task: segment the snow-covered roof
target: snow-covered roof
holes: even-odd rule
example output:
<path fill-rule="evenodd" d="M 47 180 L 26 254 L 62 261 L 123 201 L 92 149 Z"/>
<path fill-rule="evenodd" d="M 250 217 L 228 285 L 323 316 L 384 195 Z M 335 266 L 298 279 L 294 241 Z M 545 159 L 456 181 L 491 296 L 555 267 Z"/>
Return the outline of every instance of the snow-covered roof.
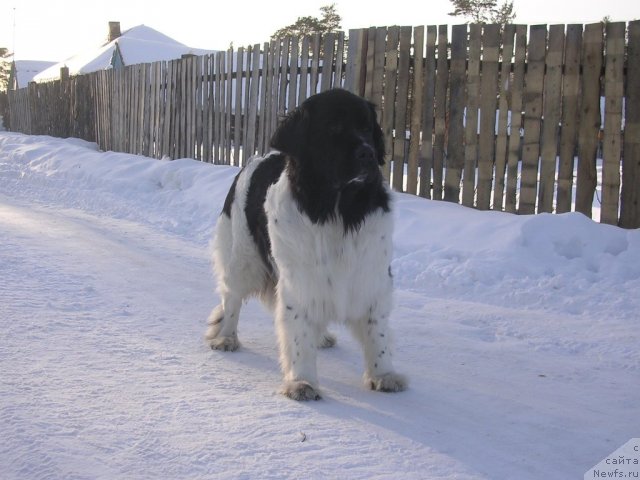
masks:
<path fill-rule="evenodd" d="M 13 88 L 25 88 L 34 78 L 37 75 L 55 64 L 55 62 L 48 61 L 28 60 L 15 60 L 15 78 L 16 84 L 13 85 Z"/>
<path fill-rule="evenodd" d="M 82 52 L 54 65 L 34 77 L 34 81 L 46 81 L 60 78 L 60 68 L 64 66 L 68 67 L 70 75 L 84 74 L 105 69 L 112 68 L 114 55 L 121 55 L 124 65 L 130 65 L 175 59 L 187 54 L 204 55 L 214 51 L 189 47 L 146 25 L 139 25 L 126 31 L 119 37 L 99 47 Z"/>

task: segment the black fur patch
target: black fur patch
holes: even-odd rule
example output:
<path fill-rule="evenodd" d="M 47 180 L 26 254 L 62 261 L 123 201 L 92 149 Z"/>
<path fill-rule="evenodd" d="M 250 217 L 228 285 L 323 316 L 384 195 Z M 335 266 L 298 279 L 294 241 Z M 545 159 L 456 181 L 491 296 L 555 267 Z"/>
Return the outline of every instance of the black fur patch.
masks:
<path fill-rule="evenodd" d="M 271 258 L 271 244 L 269 238 L 267 227 L 267 217 L 264 205 L 268 188 L 278 180 L 284 169 L 285 165 L 285 156 L 281 154 L 272 154 L 261 161 L 252 174 L 246 199 L 245 212 L 249 230 L 257 246 L 262 259 L 270 273 L 273 274 Z"/>
<path fill-rule="evenodd" d="M 225 200 L 222 211 L 223 215 L 224 213 L 229 219 L 231 216 L 231 209 L 233 202 L 235 198 L 235 192 L 238 179 L 242 171 L 235 177 Z"/>
<path fill-rule="evenodd" d="M 384 164 L 384 145 L 382 131 L 377 122 L 375 108 L 371 103 L 345 90 L 333 89 L 310 97 L 284 119 L 271 139 L 271 145 L 288 156 L 287 171 L 293 196 L 299 207 L 313 222 L 322 224 L 338 215 L 343 221 L 345 233 L 359 228 L 367 215 L 379 209 L 389 212 L 389 196 L 384 186 L 379 166 Z"/>

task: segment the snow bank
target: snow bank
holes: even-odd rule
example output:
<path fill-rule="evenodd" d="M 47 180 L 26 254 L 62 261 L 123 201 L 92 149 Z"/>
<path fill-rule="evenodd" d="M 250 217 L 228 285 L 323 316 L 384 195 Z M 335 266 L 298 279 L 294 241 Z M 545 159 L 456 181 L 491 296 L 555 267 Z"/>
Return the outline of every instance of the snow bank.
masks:
<path fill-rule="evenodd" d="M 2 479 L 61 478 L 256 478 L 557 479 L 576 478 L 638 433 L 640 368 L 637 313 L 640 309 L 640 232 L 597 224 L 579 214 L 518 216 L 395 194 L 396 229 L 393 268 L 397 295 L 391 324 L 396 334 L 396 366 L 412 380 L 408 391 L 397 395 L 378 395 L 362 387 L 360 351 L 346 331 L 338 330 L 339 346 L 319 354 L 319 376 L 325 400 L 311 404 L 294 403 L 277 394 L 279 370 L 271 319 L 254 301 L 245 306 L 239 332 L 243 348 L 234 354 L 209 351 L 201 340 L 207 314 L 216 302 L 206 247 L 236 168 L 203 164 L 189 159 L 161 161 L 133 155 L 99 151 L 92 143 L 2 132 L 0 136 L 0 323 L 4 338 L 0 344 L 0 467 Z"/>

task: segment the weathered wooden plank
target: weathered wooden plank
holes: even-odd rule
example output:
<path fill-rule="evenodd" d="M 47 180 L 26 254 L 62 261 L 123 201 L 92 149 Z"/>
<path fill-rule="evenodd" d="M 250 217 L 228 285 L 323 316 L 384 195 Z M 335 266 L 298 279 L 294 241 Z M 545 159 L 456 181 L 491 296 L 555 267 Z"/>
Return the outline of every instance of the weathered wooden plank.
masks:
<path fill-rule="evenodd" d="M 241 112 L 242 126 L 242 131 L 241 142 L 242 148 L 241 163 L 241 167 L 246 166 L 251 155 L 247 150 L 247 146 L 249 142 L 248 137 L 249 111 L 251 88 L 251 77 L 252 47 L 249 46 L 245 54 L 245 60 L 246 70 L 244 74 L 244 98 Z"/>
<path fill-rule="evenodd" d="M 233 48 L 231 48 L 227 51 L 226 60 L 226 81 L 225 124 L 225 165 L 232 165 L 232 127 L 233 105 L 233 76 L 234 72 L 233 63 L 233 59 L 234 55 Z"/>
<path fill-rule="evenodd" d="M 199 159 L 198 134 L 198 112 L 199 104 L 197 96 L 198 90 L 197 83 L 198 85 L 198 70 L 197 66 L 200 58 L 195 56 L 192 58 L 191 69 L 191 81 L 190 85 L 191 109 L 191 121 L 190 144 L 188 145 L 190 158 Z"/>
<path fill-rule="evenodd" d="M 299 64 L 300 58 L 299 41 L 300 43 L 299 37 L 295 36 L 291 38 L 291 59 L 289 69 L 289 86 L 287 106 L 287 111 L 291 111 L 295 109 L 297 105 L 297 100 L 299 80 Z"/>
<path fill-rule="evenodd" d="M 514 56 L 513 81 L 511 90 L 510 103 L 511 118 L 508 148 L 507 174 L 505 204 L 505 211 L 513 213 L 517 212 L 517 196 L 518 174 L 521 151 L 521 137 L 523 97 L 526 55 L 527 39 L 527 27 L 524 25 L 516 25 L 516 44 Z"/>
<path fill-rule="evenodd" d="M 206 163 L 213 163 L 214 159 L 214 140 L 215 136 L 214 131 L 214 121 L 215 81 L 214 77 L 215 73 L 215 54 L 207 55 L 206 69 L 207 75 L 207 82 L 206 119 Z"/>
<path fill-rule="evenodd" d="M 406 134 L 409 129 L 407 123 L 407 114 L 409 83 L 410 52 L 412 29 L 411 27 L 400 27 L 399 59 L 397 73 L 397 93 L 395 109 L 395 119 L 394 126 L 395 134 L 393 144 L 393 188 L 398 191 L 404 191 L 405 148 L 407 141 Z"/>
<path fill-rule="evenodd" d="M 478 161 L 478 116 L 480 97 L 480 74 L 482 24 L 470 24 L 469 29 L 469 47 L 467 73 L 467 91 L 466 114 L 464 160 L 464 172 L 462 198 L 462 204 L 471 208 L 475 205 L 476 187 L 476 172 Z"/>
<path fill-rule="evenodd" d="M 151 123 L 152 116 L 153 100 L 151 70 L 151 64 L 147 63 L 142 66 L 143 78 L 143 118 L 143 133 L 141 147 L 141 151 L 143 155 L 148 157 L 151 156 L 152 138 L 152 121 Z"/>
<path fill-rule="evenodd" d="M 252 66 L 250 92 L 248 122 L 247 132 L 248 141 L 245 150 L 245 154 L 246 164 L 256 151 L 256 136 L 259 119 L 258 114 L 260 83 L 260 72 L 262 55 L 260 49 L 260 45 L 256 44 L 253 48 L 252 55 Z"/>
<path fill-rule="evenodd" d="M 503 210 L 506 179 L 506 170 L 508 150 L 509 117 L 509 102 L 511 83 L 511 65 L 513 54 L 514 45 L 515 25 L 510 24 L 504 26 L 502 37 L 502 65 L 500 71 L 500 89 L 498 107 L 498 123 L 496 129 L 497 132 L 495 154 L 495 172 L 493 202 L 493 210 Z"/>
<path fill-rule="evenodd" d="M 309 96 L 316 94 L 318 91 L 318 85 L 320 62 L 321 38 L 321 34 L 314 34 L 311 38 L 311 46 L 312 50 L 311 65 L 309 85 Z"/>
<path fill-rule="evenodd" d="M 396 85 L 398 62 L 398 47 L 400 32 L 400 28 L 396 26 L 388 28 L 386 52 L 384 99 L 383 116 L 382 114 L 381 127 L 386 147 L 385 164 L 383 168 L 383 173 L 386 179 L 390 181 L 391 175 L 391 164 L 393 157 L 393 137 L 394 115 L 396 92 Z"/>
<path fill-rule="evenodd" d="M 281 78 L 280 80 L 280 65 L 282 54 L 282 44 L 280 41 L 276 41 L 274 46 L 275 48 L 274 52 L 273 69 L 272 71 L 273 77 L 271 88 L 271 95 L 272 99 L 268 126 L 268 130 L 266 134 L 266 145 L 265 147 L 268 152 L 269 148 L 269 142 L 277 126 L 278 122 L 279 95 Z"/>
<path fill-rule="evenodd" d="M 548 48 L 546 60 L 546 74 L 544 82 L 543 113 L 543 121 L 541 139 L 541 147 L 540 174 L 538 192 L 538 212 L 552 212 L 554 199 L 556 168 L 557 163 L 559 127 L 561 119 L 561 97 L 564 39 L 564 25 L 553 25 L 549 28 L 548 43 Z"/>
<path fill-rule="evenodd" d="M 334 58 L 335 50 L 335 45 L 336 35 L 333 33 L 327 33 L 324 37 L 323 45 L 322 60 L 321 91 L 325 91 L 332 88 L 333 80 L 333 68 L 335 57 Z"/>
<path fill-rule="evenodd" d="M 423 92 L 424 45 L 424 27 L 420 26 L 414 28 L 413 53 L 413 61 L 411 107 L 410 128 L 410 138 L 407 171 L 407 183 L 406 192 L 416 195 L 418 192 L 419 159 L 420 151 L 420 138 L 422 118 Z"/>
<path fill-rule="evenodd" d="M 162 156 L 171 157 L 171 122 L 172 118 L 171 111 L 173 107 L 173 70 L 175 61 L 171 60 L 166 63 L 166 69 L 164 89 L 164 118 L 162 126 Z"/>
<path fill-rule="evenodd" d="M 225 52 L 216 52 L 215 65 L 215 86 L 214 117 L 215 132 L 214 141 L 214 164 L 223 164 L 223 153 L 224 139 L 223 135 L 224 129 L 224 120 L 223 111 L 225 94 L 224 96 L 225 60 Z"/>
<path fill-rule="evenodd" d="M 213 160 L 213 94 L 214 90 L 213 71 L 213 55 L 206 55 L 204 63 L 204 75 L 205 79 L 204 88 L 204 109 L 203 113 L 204 121 L 204 130 L 203 134 L 204 138 L 203 143 L 204 157 L 204 161 L 211 164 Z"/>
<path fill-rule="evenodd" d="M 366 76 L 364 93 L 363 97 L 371 102 L 373 95 L 373 88 L 375 65 L 375 57 L 376 31 L 376 27 L 370 27 L 367 37 L 366 69 L 367 74 Z"/>
<path fill-rule="evenodd" d="M 500 25 L 494 24 L 484 25 L 482 40 L 482 52 L 480 95 L 480 123 L 478 156 L 477 209 L 488 210 L 491 206 L 491 198 L 493 175 L 493 169 L 495 153 L 497 101 L 498 91 L 498 83 L 500 36 Z"/>
<path fill-rule="evenodd" d="M 547 29 L 546 25 L 536 25 L 530 27 L 530 32 L 527 68 L 525 84 L 524 109 L 525 113 L 524 124 L 524 132 L 520 194 L 520 200 L 518 212 L 522 214 L 535 214 L 537 192 L 539 159 L 540 153 L 540 136 L 542 115 L 544 74 L 546 50 L 546 37 Z"/>
<path fill-rule="evenodd" d="M 163 104 L 161 96 L 162 80 L 163 62 L 159 61 L 153 64 L 154 88 L 154 102 L 155 106 L 153 114 L 153 153 L 155 158 L 161 158 L 161 133 L 162 105 Z"/>
<path fill-rule="evenodd" d="M 269 88 L 269 77 L 268 73 L 269 63 L 269 43 L 264 43 L 263 50 L 261 55 L 262 61 L 262 69 L 259 99 L 259 108 L 257 146 L 256 144 L 257 153 L 261 155 L 265 152 L 265 130 L 266 118 L 268 117 L 267 110 L 267 99 Z"/>
<path fill-rule="evenodd" d="M 136 131 L 137 109 L 137 84 L 135 80 L 134 70 L 138 68 L 136 64 L 131 66 L 125 67 L 127 93 L 126 97 L 127 121 L 127 127 L 128 131 L 126 147 L 126 152 L 133 153 L 135 152 L 137 129 Z"/>
<path fill-rule="evenodd" d="M 288 78 L 290 67 L 290 62 L 291 38 L 288 37 L 283 40 L 281 59 L 281 64 L 279 78 L 278 108 L 277 113 L 277 117 L 282 117 L 286 111 L 287 101 L 287 90 L 289 83 Z M 279 119 L 276 117 L 276 127 Z"/>
<path fill-rule="evenodd" d="M 583 28 L 581 24 L 567 25 L 565 47 L 564 70 L 562 92 L 562 116 L 560 134 L 558 176 L 557 184 L 556 213 L 563 213 L 570 212 L 572 207 L 572 200 L 574 165 L 579 119 L 578 114 L 580 79 L 580 55 L 582 48 L 582 36 Z"/>
<path fill-rule="evenodd" d="M 375 29 L 374 38 L 374 47 L 373 54 L 374 58 L 373 69 L 367 73 L 367 79 L 372 78 L 371 93 L 368 99 L 375 104 L 377 116 L 379 121 L 382 119 L 382 106 L 385 66 L 385 51 L 387 31 L 386 27 L 380 27 Z"/>
<path fill-rule="evenodd" d="M 185 155 L 189 158 L 196 158 L 195 148 L 196 140 L 196 103 L 196 57 L 190 56 L 187 63 L 188 73 L 187 95 L 188 109 L 188 120 L 186 151 Z"/>
<path fill-rule="evenodd" d="M 334 84 L 334 88 L 344 88 L 344 72 L 345 50 L 345 32 L 338 32 L 337 43 L 335 59 L 335 69 Z"/>
<path fill-rule="evenodd" d="M 583 213 L 591 219 L 593 200 L 597 182 L 596 159 L 598 148 L 598 139 L 600 132 L 600 75 L 602 68 L 602 49 L 603 45 L 602 30 L 602 24 L 596 23 L 585 27 L 582 48 L 582 92 L 580 112 L 580 127 L 578 131 L 578 166 L 576 192 L 576 211 Z"/>
<path fill-rule="evenodd" d="M 618 221 L 620 189 L 620 175 L 622 136 L 622 114 L 624 90 L 624 66 L 625 34 L 626 26 L 624 22 L 608 22 L 606 28 L 605 91 L 605 104 L 603 150 L 602 187 L 602 202 L 600 222 L 617 225 Z"/>
<path fill-rule="evenodd" d="M 629 22 L 628 29 L 627 76 L 625 98 L 626 99 L 625 110 L 624 153 L 622 169 L 621 208 L 619 226 L 626 228 L 640 228 L 640 21 Z"/>
<path fill-rule="evenodd" d="M 447 131 L 447 96 L 449 76 L 448 59 L 448 34 L 446 25 L 440 25 L 438 30 L 437 71 L 436 76 L 435 99 L 435 115 L 433 157 L 433 198 L 439 200 L 443 198 L 443 184 L 444 168 L 445 142 Z"/>
<path fill-rule="evenodd" d="M 425 64 L 423 79 L 424 97 L 422 119 L 422 137 L 421 154 L 419 195 L 426 198 L 432 198 L 433 141 L 434 119 L 434 106 L 436 75 L 436 60 L 435 55 L 436 51 L 437 31 L 437 26 L 428 26 L 426 47 Z"/>
<path fill-rule="evenodd" d="M 236 54 L 235 90 L 235 94 L 233 116 L 233 151 L 234 165 L 241 166 L 242 127 L 242 121 L 243 117 L 242 106 L 244 95 L 244 91 L 243 72 L 247 69 L 244 64 L 244 58 L 245 56 L 243 47 L 239 47 Z"/>
<path fill-rule="evenodd" d="M 349 31 L 349 46 L 347 59 L 344 88 L 362 97 L 365 93 L 368 39 L 368 29 L 353 29 Z"/>
<path fill-rule="evenodd" d="M 181 87 L 180 91 L 181 97 L 181 113 L 180 130 L 179 143 L 180 147 L 179 152 L 179 157 L 184 158 L 189 156 L 190 131 L 189 133 L 191 118 L 190 86 L 191 74 L 190 67 L 191 63 L 190 58 L 184 58 L 180 60 L 181 70 Z"/>
<path fill-rule="evenodd" d="M 444 193 L 444 200 L 457 203 L 460 199 L 460 186 L 464 161 L 464 118 L 467 47 L 467 24 L 452 26 L 450 74 L 449 130 L 448 137 L 447 156 Z"/>
<path fill-rule="evenodd" d="M 310 40 L 310 36 L 305 36 L 302 40 L 301 48 L 300 65 L 299 96 L 298 94 L 298 105 L 302 103 L 309 95 L 309 60 Z"/>
<path fill-rule="evenodd" d="M 582 49 L 582 80 L 580 116 L 580 124 L 578 134 L 578 160 L 575 210 L 592 218 L 592 206 L 597 182 L 596 159 L 601 118 L 600 113 L 600 77 L 603 60 L 603 35 L 601 22 L 585 26 Z"/>

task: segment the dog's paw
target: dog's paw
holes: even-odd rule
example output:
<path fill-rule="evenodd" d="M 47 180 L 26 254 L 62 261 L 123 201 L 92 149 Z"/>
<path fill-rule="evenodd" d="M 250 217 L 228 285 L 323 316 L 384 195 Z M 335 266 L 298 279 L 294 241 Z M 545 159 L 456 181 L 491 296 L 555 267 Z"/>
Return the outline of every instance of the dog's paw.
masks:
<path fill-rule="evenodd" d="M 372 390 L 384 392 L 398 392 L 406 390 L 408 382 L 405 376 L 392 372 L 380 376 L 370 377 L 368 375 L 365 381 Z"/>
<path fill-rule="evenodd" d="M 294 400 L 299 401 L 320 400 L 321 398 L 320 394 L 308 382 L 302 381 L 294 381 L 292 382 L 286 382 L 283 387 L 281 393 Z"/>
<path fill-rule="evenodd" d="M 318 344 L 319 348 L 329 348 L 334 347 L 337 341 L 337 339 L 335 335 L 331 333 L 327 332 L 326 332 L 320 336 L 320 339 Z"/>
<path fill-rule="evenodd" d="M 207 342 L 213 350 L 230 351 L 234 351 L 238 349 L 240 345 L 237 336 L 221 337 L 215 337 L 211 338 L 207 336 Z"/>

